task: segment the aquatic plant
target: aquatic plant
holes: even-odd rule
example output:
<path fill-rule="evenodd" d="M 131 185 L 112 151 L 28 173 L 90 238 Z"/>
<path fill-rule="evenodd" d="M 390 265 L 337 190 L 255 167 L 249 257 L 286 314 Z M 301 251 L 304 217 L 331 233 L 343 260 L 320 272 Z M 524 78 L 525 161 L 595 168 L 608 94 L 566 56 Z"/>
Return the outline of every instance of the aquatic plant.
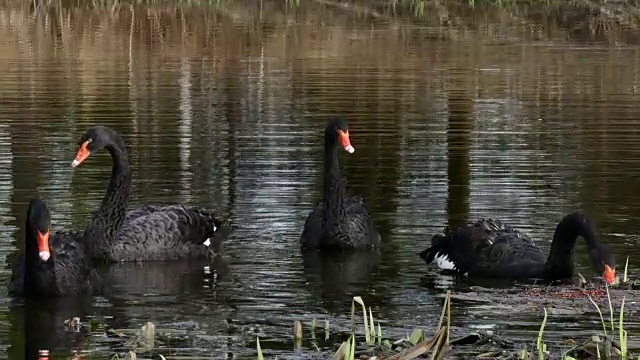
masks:
<path fill-rule="evenodd" d="M 423 329 L 415 329 L 410 335 L 393 343 L 387 340 L 383 340 L 380 322 L 377 325 L 377 334 L 374 324 L 373 314 L 371 308 L 367 309 L 361 297 L 357 296 L 352 299 L 352 312 L 351 316 L 352 332 L 347 341 L 343 342 L 338 349 L 332 356 L 332 360 L 354 360 L 357 346 L 357 329 L 355 325 L 355 304 L 358 303 L 362 308 L 362 315 L 364 327 L 365 341 L 365 347 L 370 351 L 376 350 L 381 352 L 394 350 L 394 353 L 385 355 L 383 354 L 377 357 L 379 359 L 396 360 L 403 359 L 408 360 L 416 358 L 432 350 L 431 359 L 440 359 L 444 356 L 449 344 L 450 312 L 450 306 L 451 294 L 449 290 L 446 296 L 438 326 L 432 338 L 426 338 Z M 407 345 L 400 350 L 396 349 L 403 343 Z M 445 318 L 446 313 L 446 325 L 443 325 Z"/>
<path fill-rule="evenodd" d="M 562 360 L 576 360 L 575 354 L 580 352 L 585 353 L 591 353 L 595 351 L 594 356 L 598 359 L 614 359 L 616 358 L 626 360 L 629 356 L 627 345 L 627 333 L 624 329 L 624 306 L 626 297 L 623 296 L 619 312 L 618 331 L 618 345 L 613 337 L 613 335 L 609 336 L 607 331 L 608 325 L 600 308 L 591 296 L 587 295 L 589 299 L 598 312 L 603 330 L 602 336 L 597 334 L 593 336 L 586 341 L 563 352 L 560 356 Z M 545 307 L 544 312 L 544 316 L 536 342 L 537 357 L 541 360 L 545 358 L 549 353 L 546 346 L 542 340 L 547 319 L 547 312 Z M 607 287 L 607 296 L 610 313 L 610 326 L 612 334 L 615 332 L 614 315 L 613 307 L 608 286 Z M 530 354 L 525 347 L 520 353 L 519 359 L 526 360 L 532 359 L 533 354 Z"/>
<path fill-rule="evenodd" d="M 430 359 L 441 359 L 449 349 L 450 309 L 451 294 L 448 290 L 437 328 L 431 338 L 425 337 L 425 331 L 419 328 L 414 330 L 404 338 L 393 342 L 382 338 L 382 328 L 378 320 L 376 329 L 372 308 L 366 306 L 362 298 L 358 296 L 352 298 L 351 325 L 352 329 L 347 340 L 342 342 L 337 350 L 332 356 L 332 360 L 354 360 L 366 353 L 369 357 L 384 360 L 413 359 L 431 351 Z M 627 333 L 624 327 L 624 313 L 625 297 L 623 297 L 619 311 L 617 327 L 618 336 L 615 340 L 608 330 L 613 334 L 617 328 L 614 319 L 614 308 L 607 285 L 607 297 L 610 310 L 610 315 L 606 321 L 602 311 L 592 297 L 588 296 L 599 314 L 603 328 L 602 336 L 596 334 L 584 342 L 569 349 L 558 352 L 552 352 L 543 340 L 548 319 L 547 308 L 543 309 L 544 314 L 538 334 L 530 351 L 525 347 L 515 355 L 522 360 L 544 359 L 550 357 L 558 357 L 564 360 L 574 360 L 578 359 L 577 353 L 591 353 L 598 359 L 626 359 L 630 358 L 627 345 Z M 362 309 L 362 323 L 363 332 L 359 334 L 356 308 L 358 304 Z M 302 337 L 302 324 L 294 327 L 294 336 Z M 316 318 L 311 322 L 312 338 L 315 338 Z M 325 320 L 325 340 L 329 338 L 329 322 Z M 258 343 L 258 357 L 262 359 L 261 351 Z M 457 344 L 462 339 L 452 340 L 451 344 Z M 364 334 L 364 343 L 358 343 L 358 338 L 362 339 Z M 397 346 L 403 343 L 407 346 Z"/>
<path fill-rule="evenodd" d="M 618 350 L 621 359 L 627 359 L 628 355 L 627 344 L 627 333 L 624 329 L 624 307 L 626 299 L 624 295 L 619 309 L 618 334 L 618 341 L 620 345 L 618 349 L 614 346 L 604 346 L 603 351 L 606 358 L 612 358 L 614 350 Z M 603 330 L 603 334 L 605 341 L 613 343 L 613 338 L 607 335 L 607 328 L 601 309 L 593 299 L 590 296 L 589 299 L 599 313 Z M 609 307 L 610 317 L 610 323 L 612 334 L 612 337 L 615 332 L 614 315 L 613 306 L 608 285 L 607 288 L 607 299 Z M 596 350 L 599 357 L 600 351 L 600 342 L 596 342 Z M 627 266 L 625 266 L 625 270 L 624 279 L 627 280 Z M 628 265 L 628 258 L 627 263 Z"/>
<path fill-rule="evenodd" d="M 264 359 L 261 348 L 259 340 L 259 337 L 256 338 L 257 350 L 257 354 L 258 360 L 264 360 Z"/>

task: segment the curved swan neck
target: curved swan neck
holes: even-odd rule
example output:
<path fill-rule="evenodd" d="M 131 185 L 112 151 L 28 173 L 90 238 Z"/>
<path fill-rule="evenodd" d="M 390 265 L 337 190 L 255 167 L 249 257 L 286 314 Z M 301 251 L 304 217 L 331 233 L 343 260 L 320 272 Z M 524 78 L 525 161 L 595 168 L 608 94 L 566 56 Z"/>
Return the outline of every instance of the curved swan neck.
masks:
<path fill-rule="evenodd" d="M 335 137 L 332 138 L 328 133 L 325 134 L 324 157 L 324 206 L 324 220 L 326 224 L 332 224 L 336 223 L 340 220 L 344 213 L 343 199 L 345 190 L 340 171 L 337 153 L 337 143 Z"/>
<path fill-rule="evenodd" d="M 554 235 L 546 265 L 547 274 L 554 274 L 563 277 L 569 277 L 573 275 L 574 267 L 574 249 L 576 240 L 578 236 L 583 237 L 586 242 L 589 250 L 597 245 L 594 226 L 588 218 L 582 214 L 578 213 L 573 213 L 565 217 L 557 226 Z"/>
<path fill-rule="evenodd" d="M 107 190 L 100 205 L 87 229 L 88 234 L 98 251 L 97 256 L 101 256 L 107 245 L 115 240 L 126 215 L 131 187 L 131 174 L 125 145 L 121 138 L 116 134 L 111 134 L 110 139 L 105 148 L 110 154 L 112 158 L 112 171 L 111 176 Z"/>
<path fill-rule="evenodd" d="M 119 136 L 114 135 L 111 143 L 104 147 L 111 154 L 112 160 L 112 172 L 109 184 L 101 205 L 100 210 L 103 211 L 108 209 L 110 214 L 113 208 L 122 208 L 123 214 L 123 218 L 127 207 L 131 188 L 131 174 L 125 146 L 123 142 Z"/>

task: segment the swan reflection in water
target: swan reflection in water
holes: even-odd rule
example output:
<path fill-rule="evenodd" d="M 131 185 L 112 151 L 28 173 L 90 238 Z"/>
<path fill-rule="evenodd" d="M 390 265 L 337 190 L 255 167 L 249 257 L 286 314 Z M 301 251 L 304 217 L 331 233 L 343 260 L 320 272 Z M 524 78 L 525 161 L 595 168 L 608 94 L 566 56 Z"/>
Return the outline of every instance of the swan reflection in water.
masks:
<path fill-rule="evenodd" d="M 48 350 L 51 358 L 66 358 L 82 349 L 88 334 L 87 327 L 77 325 L 73 319 L 78 316 L 81 323 L 86 323 L 88 315 L 92 313 L 93 299 L 90 295 L 65 298 L 49 298 L 45 300 L 40 298 L 18 299 L 14 300 L 9 309 L 9 322 L 11 326 L 11 332 L 8 351 L 9 359 L 38 359 L 39 350 Z"/>
<path fill-rule="evenodd" d="M 363 296 L 367 294 L 370 298 L 376 295 L 371 293 L 370 288 L 378 270 L 381 255 L 379 251 L 326 252 L 306 251 L 302 255 L 303 259 L 304 273 L 312 293 L 322 302 L 323 308 L 339 313 L 346 310 L 350 311 L 351 303 L 353 296 Z"/>

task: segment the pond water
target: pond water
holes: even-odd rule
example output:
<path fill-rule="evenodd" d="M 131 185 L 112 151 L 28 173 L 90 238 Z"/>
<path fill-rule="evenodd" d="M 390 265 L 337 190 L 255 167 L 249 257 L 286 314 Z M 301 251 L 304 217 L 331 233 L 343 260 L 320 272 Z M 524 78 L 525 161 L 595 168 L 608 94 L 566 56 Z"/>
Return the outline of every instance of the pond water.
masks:
<path fill-rule="evenodd" d="M 22 359 L 26 349 L 50 348 L 55 356 L 77 349 L 103 359 L 124 351 L 124 342 L 109 329 L 137 329 L 150 320 L 162 335 L 158 345 L 164 355 L 217 358 L 254 358 L 258 335 L 266 356 L 284 359 L 325 357 L 336 345 L 308 340 L 296 351 L 291 337 L 293 321 L 329 320 L 333 335 L 349 329 L 352 296 L 361 296 L 381 323 L 386 338 L 398 339 L 419 326 L 431 331 L 437 323 L 445 290 L 463 291 L 469 284 L 428 268 L 417 255 L 444 226 L 482 217 L 498 217 L 528 232 L 546 252 L 557 221 L 566 213 L 582 209 L 591 215 L 620 265 L 630 256 L 629 273 L 636 274 L 640 225 L 640 122 L 637 112 L 640 95 L 640 49 L 635 45 L 638 36 L 628 29 L 605 31 L 587 21 L 572 23 L 566 17 L 532 10 L 515 16 L 503 9 L 450 4 L 430 7 L 418 15 L 352 11 L 323 0 L 295 5 L 282 1 L 254 3 L 230 2 L 219 7 L 99 5 L 66 4 L 34 10 L 28 2 L 6 2 L 0 10 L 0 190 L 0 261 L 9 262 L 21 237 L 28 199 L 38 194 L 49 203 L 55 229 L 81 229 L 99 205 L 110 175 L 110 158 L 104 152 L 76 170 L 70 167 L 80 135 L 96 123 L 116 128 L 129 146 L 134 175 L 133 206 L 148 203 L 181 203 L 215 207 L 235 225 L 221 257 L 212 264 L 213 274 L 204 274 L 202 264 L 170 263 L 116 265 L 99 269 L 109 282 L 105 296 L 34 304 L 13 303 L 6 292 L 10 269 L 0 271 L 0 358 Z M 302 256 L 298 241 L 306 216 L 322 195 L 322 131 L 329 116 L 342 113 L 348 120 L 355 153 L 339 155 L 350 193 L 363 195 L 384 240 L 381 253 L 350 256 Z M 452 308 L 453 337 L 478 329 L 487 329 L 518 342 L 533 342 L 542 319 L 542 311 L 520 312 L 489 311 L 470 302 L 454 301 Z M 551 343 L 570 335 L 589 334 L 601 328 L 596 310 L 579 314 L 555 314 L 548 319 L 546 340 Z M 98 325 L 91 334 L 64 334 L 63 321 L 75 316 Z M 575 258 L 584 276 L 593 276 L 581 242 Z M 630 338 L 640 327 L 633 315 L 626 320 Z"/>

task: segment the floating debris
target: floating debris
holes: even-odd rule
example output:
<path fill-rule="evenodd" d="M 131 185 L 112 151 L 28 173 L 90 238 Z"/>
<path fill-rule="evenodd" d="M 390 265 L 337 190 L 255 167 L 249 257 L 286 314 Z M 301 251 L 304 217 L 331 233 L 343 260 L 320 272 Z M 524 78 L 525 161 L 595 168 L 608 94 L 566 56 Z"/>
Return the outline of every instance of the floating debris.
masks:
<path fill-rule="evenodd" d="M 81 322 L 79 317 L 73 317 L 72 319 L 68 319 L 64 321 L 65 330 L 69 332 L 80 332 L 81 328 Z"/>
<path fill-rule="evenodd" d="M 527 297 L 538 297 L 562 299 L 587 299 L 588 297 L 595 298 L 607 298 L 607 293 L 605 289 L 593 289 L 550 287 L 537 287 L 535 288 L 530 288 L 523 291 L 520 295 Z"/>

